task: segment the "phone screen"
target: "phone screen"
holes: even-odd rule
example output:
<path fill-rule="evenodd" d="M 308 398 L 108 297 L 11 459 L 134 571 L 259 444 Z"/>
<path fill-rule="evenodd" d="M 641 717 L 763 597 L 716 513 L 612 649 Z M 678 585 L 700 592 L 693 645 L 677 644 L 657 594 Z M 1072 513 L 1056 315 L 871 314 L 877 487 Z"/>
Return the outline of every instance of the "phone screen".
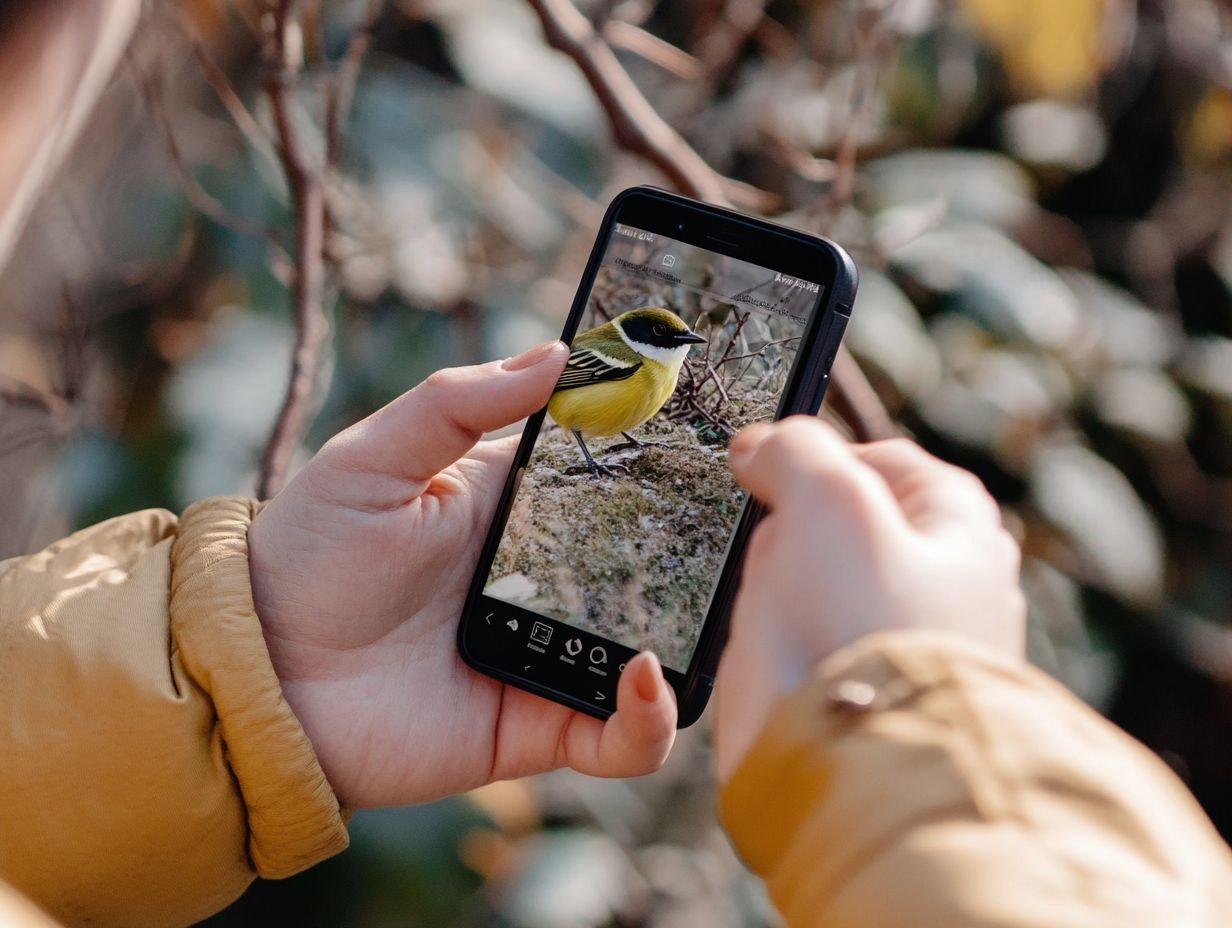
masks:
<path fill-rule="evenodd" d="M 823 296 L 821 285 L 628 225 L 615 224 L 590 292 L 568 365 L 550 401 L 483 588 L 485 595 L 636 650 L 653 650 L 665 666 L 684 673 L 692 658 L 747 497 L 726 466 L 728 442 L 742 425 L 775 416 L 808 321 Z M 548 646 L 553 628 L 537 621 L 530 640 Z"/>

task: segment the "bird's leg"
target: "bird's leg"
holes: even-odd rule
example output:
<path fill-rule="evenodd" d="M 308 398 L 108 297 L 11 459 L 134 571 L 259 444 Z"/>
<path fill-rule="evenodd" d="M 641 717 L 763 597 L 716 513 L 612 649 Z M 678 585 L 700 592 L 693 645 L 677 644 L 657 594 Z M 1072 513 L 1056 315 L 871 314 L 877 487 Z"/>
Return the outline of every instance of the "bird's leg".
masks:
<path fill-rule="evenodd" d="M 610 465 L 606 466 L 597 463 L 592 456 L 583 438 L 582 433 L 578 430 L 573 430 L 573 434 L 585 458 L 587 466 L 593 476 L 597 478 L 601 476 L 615 476 L 615 468 L 626 469 L 621 465 Z"/>
<path fill-rule="evenodd" d="M 626 441 L 614 445 L 605 450 L 604 454 L 635 448 L 658 447 L 671 447 L 670 443 L 657 441 L 644 441 L 638 439 L 626 431 L 620 432 Z"/>

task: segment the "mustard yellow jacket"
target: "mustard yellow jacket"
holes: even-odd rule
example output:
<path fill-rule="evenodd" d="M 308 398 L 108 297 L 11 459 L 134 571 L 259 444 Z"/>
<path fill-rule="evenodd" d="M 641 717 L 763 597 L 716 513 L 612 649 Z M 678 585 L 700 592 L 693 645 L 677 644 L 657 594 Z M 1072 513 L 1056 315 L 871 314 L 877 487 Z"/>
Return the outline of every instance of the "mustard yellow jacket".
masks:
<path fill-rule="evenodd" d="M 227 905 L 255 876 L 286 877 L 345 848 L 344 819 L 303 731 L 282 698 L 251 602 L 245 537 L 256 504 L 224 497 L 192 505 L 179 520 L 165 511 L 140 512 L 83 530 L 34 555 L 0 562 L 0 881 L 0 925 L 171 926 L 191 923 Z M 791 928 L 1062 928 L 1210 928 L 1232 925 L 1232 856 L 1181 784 L 1156 758 L 1039 673 L 937 633 L 896 633 L 870 637 L 828 658 L 810 681 L 780 705 L 722 796 L 722 816 L 740 852 L 766 882 Z"/>

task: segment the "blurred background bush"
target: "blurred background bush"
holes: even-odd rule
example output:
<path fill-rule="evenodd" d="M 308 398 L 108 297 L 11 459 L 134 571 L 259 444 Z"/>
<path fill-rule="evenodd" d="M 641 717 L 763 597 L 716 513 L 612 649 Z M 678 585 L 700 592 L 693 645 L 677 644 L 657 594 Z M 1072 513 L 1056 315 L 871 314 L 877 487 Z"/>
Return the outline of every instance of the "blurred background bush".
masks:
<path fill-rule="evenodd" d="M 884 432 L 888 420 L 986 481 L 1024 545 L 1033 659 L 1164 756 L 1189 783 L 1226 837 L 1232 833 L 1232 328 L 1232 11 L 1218 0 L 643 0 L 304 1 L 285 22 L 259 0 L 182 0 L 154 4 L 76 154 L 42 204 L 0 286 L 0 558 L 34 549 L 73 528 L 138 507 L 180 508 L 206 494 L 254 491 L 260 458 L 285 395 L 294 344 L 326 331 L 316 363 L 306 366 L 306 429 L 281 445 L 296 465 L 327 437 L 443 366 L 511 354 L 558 331 L 607 199 L 632 182 L 686 187 L 836 238 L 855 254 L 863 273 L 840 390 L 827 413 L 858 435 Z M 423 807 L 356 815 L 349 853 L 288 882 L 260 884 L 208 925 L 505 926 L 749 926 L 775 923 L 759 886 L 737 863 L 715 821 L 704 723 L 686 734 L 664 772 L 635 782 L 600 782 L 562 772 Z"/>

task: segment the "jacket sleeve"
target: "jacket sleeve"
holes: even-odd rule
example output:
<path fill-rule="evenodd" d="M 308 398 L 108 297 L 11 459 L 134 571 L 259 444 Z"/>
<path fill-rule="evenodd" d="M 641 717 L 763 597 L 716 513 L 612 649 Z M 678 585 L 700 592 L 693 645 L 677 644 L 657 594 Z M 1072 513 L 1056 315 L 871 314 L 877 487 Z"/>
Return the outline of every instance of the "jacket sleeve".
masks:
<path fill-rule="evenodd" d="M 764 879 L 789 928 L 901 928 L 995 926 L 999 928 L 1158 928 L 1163 925 L 1205 928 L 1227 925 L 1232 909 L 1232 855 L 1190 795 L 1161 761 L 1044 675 L 941 632 L 893 632 L 867 637 L 830 657 L 807 684 L 781 702 L 721 795 L 722 815 L 739 852 Z"/>
<path fill-rule="evenodd" d="M 242 498 L 217 498 L 193 505 L 179 520 L 165 511 L 138 512 L 81 531 L 36 554 L 0 562 L 0 877 L 66 925 L 132 926 L 188 924 L 213 913 L 237 897 L 256 875 L 282 878 L 345 848 L 348 839 L 339 808 L 305 734 L 282 697 L 252 604 L 245 537 L 257 504 Z"/>

